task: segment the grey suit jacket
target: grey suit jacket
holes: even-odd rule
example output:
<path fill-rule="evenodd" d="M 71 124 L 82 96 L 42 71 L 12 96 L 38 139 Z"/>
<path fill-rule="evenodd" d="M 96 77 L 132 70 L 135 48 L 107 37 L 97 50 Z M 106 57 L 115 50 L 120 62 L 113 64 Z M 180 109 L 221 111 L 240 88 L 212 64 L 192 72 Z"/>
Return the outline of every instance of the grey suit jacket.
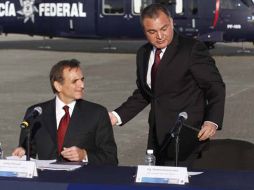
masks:
<path fill-rule="evenodd" d="M 118 164 L 117 155 L 117 149 L 110 120 L 106 108 L 94 103 L 83 100 L 77 100 L 76 104 L 73 111 L 65 137 L 63 147 L 67 147 L 76 146 L 86 150 L 88 154 L 89 164 Z M 50 159 L 59 159 L 59 154 L 57 151 L 57 129 L 56 122 L 55 99 L 32 106 L 28 109 L 24 118 L 26 118 L 28 113 L 30 113 L 36 106 L 40 106 L 42 109 L 42 114 L 38 116 L 32 125 L 31 132 L 31 156 L 34 157 L 38 156 L 39 159 L 47 160 Z M 20 137 L 20 145 L 26 149 L 26 142 L 25 138 L 28 131 L 22 129 Z"/>

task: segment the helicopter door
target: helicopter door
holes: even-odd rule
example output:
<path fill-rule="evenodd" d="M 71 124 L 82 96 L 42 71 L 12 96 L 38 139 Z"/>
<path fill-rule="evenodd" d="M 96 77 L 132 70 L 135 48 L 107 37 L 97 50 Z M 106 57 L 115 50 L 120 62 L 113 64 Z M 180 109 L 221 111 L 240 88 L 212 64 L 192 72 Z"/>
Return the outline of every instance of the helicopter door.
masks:
<path fill-rule="evenodd" d="M 98 23 L 97 28 L 99 36 L 106 37 L 116 37 L 116 38 L 120 37 L 124 37 L 129 32 L 128 21 L 130 19 L 129 15 L 128 6 L 127 2 L 130 2 L 127 0 L 101 0 L 99 4 L 98 13 Z"/>
<path fill-rule="evenodd" d="M 180 0 L 176 2 L 178 3 L 176 7 L 176 13 L 179 13 L 181 16 L 181 10 L 182 12 L 182 16 L 185 16 L 185 25 L 184 27 L 185 35 L 192 37 L 197 35 L 198 31 L 197 22 L 198 24 L 200 19 L 199 15 L 198 0 L 189 0 L 184 2 Z M 182 9 L 180 9 L 180 8 L 182 5 Z M 179 6 L 180 4 L 181 6 Z"/>
<path fill-rule="evenodd" d="M 140 23 L 140 15 L 142 10 L 147 6 L 153 3 L 153 0 L 132 0 L 131 9 L 131 14 L 130 12 L 129 17 L 131 17 L 131 20 L 129 20 L 130 25 L 129 27 L 129 31 L 130 29 L 131 33 L 130 37 L 143 38 L 145 37 L 144 34 L 142 27 Z"/>
<path fill-rule="evenodd" d="M 174 28 L 181 33 L 187 36 L 192 37 L 196 34 L 197 30 L 196 29 L 196 21 L 198 18 L 198 1 L 196 0 L 190 0 L 186 1 L 182 0 L 176 0 L 176 1 L 170 4 L 170 10 L 174 19 Z"/>

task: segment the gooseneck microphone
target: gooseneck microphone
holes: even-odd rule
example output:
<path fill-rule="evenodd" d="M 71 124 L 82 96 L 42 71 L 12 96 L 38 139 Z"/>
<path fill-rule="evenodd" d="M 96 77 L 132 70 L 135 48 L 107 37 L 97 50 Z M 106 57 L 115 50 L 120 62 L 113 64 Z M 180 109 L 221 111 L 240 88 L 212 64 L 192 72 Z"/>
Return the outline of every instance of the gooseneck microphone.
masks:
<path fill-rule="evenodd" d="M 24 129 L 24 128 L 28 128 L 30 125 L 31 121 L 38 117 L 38 116 L 42 114 L 42 108 L 38 106 L 34 108 L 28 115 L 25 119 L 20 125 L 20 127 Z"/>
<path fill-rule="evenodd" d="M 181 129 L 183 125 L 184 121 L 188 119 L 188 114 L 186 112 L 183 112 L 179 113 L 179 114 L 175 123 L 175 125 L 172 129 L 170 133 L 171 133 L 171 135 L 173 138 L 178 135 L 179 135 Z"/>
<path fill-rule="evenodd" d="M 184 123 L 182 122 L 188 119 L 188 114 L 185 112 L 181 112 L 180 114 L 179 112 L 178 118 L 178 122 L 181 122 Z"/>
<path fill-rule="evenodd" d="M 171 133 L 171 137 L 175 139 L 175 166 L 178 166 L 179 156 L 179 147 L 180 141 L 179 143 L 180 139 L 179 141 L 180 138 L 179 137 L 181 129 L 184 125 L 184 121 L 188 119 L 188 114 L 186 112 L 183 112 L 179 113 L 175 126 L 173 129 L 173 132 Z"/>
<path fill-rule="evenodd" d="M 177 125 L 183 125 L 183 127 L 186 127 L 194 131 L 199 132 L 200 130 L 192 126 L 185 124 L 184 121 L 188 119 L 188 114 L 185 112 L 181 112 L 180 114 L 179 112 L 178 118 L 176 124 Z"/>

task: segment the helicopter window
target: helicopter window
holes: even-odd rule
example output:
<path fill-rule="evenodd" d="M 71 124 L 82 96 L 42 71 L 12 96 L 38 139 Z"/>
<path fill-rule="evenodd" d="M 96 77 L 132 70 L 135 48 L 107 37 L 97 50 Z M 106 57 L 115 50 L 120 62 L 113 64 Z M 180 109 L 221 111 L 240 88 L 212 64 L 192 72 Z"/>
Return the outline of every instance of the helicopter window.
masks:
<path fill-rule="evenodd" d="M 147 6 L 153 3 L 153 0 L 132 0 L 132 8 L 133 14 L 140 14 L 143 9 Z M 157 3 L 166 4 L 164 5 L 169 4 L 176 4 L 176 0 L 155 0 L 154 4 L 155 3 Z"/>
<path fill-rule="evenodd" d="M 221 0 L 220 3 L 221 10 L 222 9 L 234 9 L 234 5 L 232 1 L 230 0 Z"/>
<path fill-rule="evenodd" d="M 254 0 L 242 0 L 240 1 L 248 7 L 253 7 L 254 5 Z"/>
<path fill-rule="evenodd" d="M 133 13 L 136 14 L 140 14 L 143 9 L 147 6 L 151 4 L 152 4 L 152 0 L 132 0 L 132 5 Z"/>
<path fill-rule="evenodd" d="M 198 12 L 198 5 L 197 0 L 192 0 L 190 3 L 190 10 L 193 15 L 196 15 Z"/>
<path fill-rule="evenodd" d="M 168 4 L 176 4 L 176 0 L 167 0 Z"/>
<path fill-rule="evenodd" d="M 184 14 L 183 1 L 184 0 L 176 0 L 176 4 L 175 9 L 176 14 L 183 15 Z"/>
<path fill-rule="evenodd" d="M 104 0 L 103 3 L 103 13 L 105 14 L 109 14 L 122 15 L 124 12 L 124 0 L 116 0 L 118 1 L 112 0 Z"/>
<path fill-rule="evenodd" d="M 176 2 L 176 0 L 155 0 L 155 3 L 166 4 L 175 4 Z"/>

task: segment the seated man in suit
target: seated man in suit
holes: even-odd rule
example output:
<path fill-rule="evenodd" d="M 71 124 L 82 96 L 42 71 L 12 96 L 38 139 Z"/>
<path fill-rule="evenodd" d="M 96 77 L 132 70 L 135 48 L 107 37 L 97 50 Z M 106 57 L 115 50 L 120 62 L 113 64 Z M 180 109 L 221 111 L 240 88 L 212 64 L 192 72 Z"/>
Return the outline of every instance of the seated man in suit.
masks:
<path fill-rule="evenodd" d="M 84 92 L 84 77 L 79 61 L 72 59 L 74 60 L 64 60 L 59 62 L 52 67 L 50 74 L 50 80 L 52 89 L 56 96 L 54 99 L 32 106 L 28 109 L 24 118 L 26 119 L 36 107 L 40 107 L 42 110 L 42 114 L 36 117 L 30 125 L 31 129 L 30 137 L 31 141 L 30 146 L 30 156 L 44 160 L 57 159 L 61 161 L 88 161 L 89 164 L 105 164 L 116 165 L 118 164 L 116 144 L 114 138 L 110 120 L 106 108 L 94 103 L 82 99 Z M 22 156 L 26 154 L 26 144 L 27 128 L 21 130 L 19 145 L 13 152 L 12 155 L 17 156 Z"/>

